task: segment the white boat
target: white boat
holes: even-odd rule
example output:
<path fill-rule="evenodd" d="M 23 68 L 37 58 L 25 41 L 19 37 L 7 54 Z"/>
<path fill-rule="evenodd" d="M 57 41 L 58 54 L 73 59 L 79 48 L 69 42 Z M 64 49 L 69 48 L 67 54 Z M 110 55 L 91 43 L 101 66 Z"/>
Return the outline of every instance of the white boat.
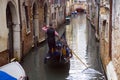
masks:
<path fill-rule="evenodd" d="M 13 62 L 9 63 L 1 67 L 0 68 L 0 80 L 28 80 L 28 78 L 26 78 L 26 74 L 23 68 L 19 63 L 20 62 Z"/>

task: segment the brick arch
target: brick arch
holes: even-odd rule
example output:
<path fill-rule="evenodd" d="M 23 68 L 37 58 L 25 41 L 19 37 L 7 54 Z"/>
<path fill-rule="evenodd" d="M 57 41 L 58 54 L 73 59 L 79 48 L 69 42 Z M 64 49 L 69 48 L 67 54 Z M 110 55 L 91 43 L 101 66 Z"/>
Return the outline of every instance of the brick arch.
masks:
<path fill-rule="evenodd" d="M 8 1 L 7 3 L 6 10 L 8 5 L 9 7 L 10 5 L 10 9 L 12 14 L 12 17 L 13 21 L 12 19 L 13 23 L 18 24 L 19 22 L 17 12 L 17 7 L 15 2 L 13 1 Z"/>

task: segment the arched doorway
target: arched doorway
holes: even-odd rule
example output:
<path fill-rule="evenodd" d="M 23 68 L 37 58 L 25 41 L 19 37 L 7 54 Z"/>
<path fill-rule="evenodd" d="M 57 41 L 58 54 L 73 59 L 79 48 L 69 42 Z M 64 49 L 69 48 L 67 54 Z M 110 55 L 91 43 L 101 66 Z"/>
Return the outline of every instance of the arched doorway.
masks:
<path fill-rule="evenodd" d="M 6 12 L 6 16 L 7 20 L 6 18 L 7 22 L 7 27 L 9 31 L 8 36 L 8 49 L 9 55 L 9 59 L 12 59 L 14 57 L 14 53 L 13 55 L 14 51 L 13 47 L 14 49 L 13 42 L 13 29 L 12 24 L 13 26 L 12 19 L 12 15 L 9 4 L 7 6 Z"/>
<path fill-rule="evenodd" d="M 38 7 L 36 3 L 34 3 L 33 6 L 33 32 L 34 44 L 35 48 L 36 47 L 38 42 L 39 36 L 39 20 Z"/>
<path fill-rule="evenodd" d="M 10 0 L 7 4 L 6 9 L 6 23 L 8 30 L 8 45 L 6 46 L 8 46 L 9 60 L 10 60 L 15 57 L 15 59 L 16 57 L 19 61 L 21 57 L 20 50 L 21 52 L 20 45 L 20 28 L 19 23 L 20 25 L 18 18 L 15 6 L 14 5 Z"/>
<path fill-rule="evenodd" d="M 48 24 L 47 23 L 47 20 L 48 8 L 46 3 L 45 2 L 44 9 L 44 23 Z"/>

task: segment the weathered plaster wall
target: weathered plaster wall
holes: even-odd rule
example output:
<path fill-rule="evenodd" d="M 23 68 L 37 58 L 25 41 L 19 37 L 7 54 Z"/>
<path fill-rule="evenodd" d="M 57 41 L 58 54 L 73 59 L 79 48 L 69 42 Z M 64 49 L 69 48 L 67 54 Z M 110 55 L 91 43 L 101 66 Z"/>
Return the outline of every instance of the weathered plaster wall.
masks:
<path fill-rule="evenodd" d="M 114 70 L 117 72 L 118 80 L 120 79 L 120 52 L 119 54 L 120 50 L 120 4 L 119 6 L 120 2 L 119 0 L 114 0 L 113 3 L 113 12 L 112 19 L 113 17 L 112 25 L 113 29 L 112 27 L 112 56 L 113 64 L 115 68 Z"/>
<path fill-rule="evenodd" d="M 2 65 L 8 62 L 9 61 L 8 54 L 9 56 L 8 49 L 8 35 L 9 31 L 7 27 L 7 24 L 6 17 L 7 19 L 6 14 L 6 10 L 8 2 L 12 3 L 12 6 L 9 7 L 11 7 L 11 11 L 15 11 L 13 12 L 12 12 L 13 26 L 14 24 L 13 28 L 14 34 L 13 32 L 14 40 L 13 38 L 14 42 L 13 41 L 14 45 L 14 57 L 20 58 L 20 51 L 21 53 L 20 48 L 20 31 L 19 33 L 20 29 L 19 23 L 20 25 L 19 19 L 18 0 L 0 0 L 0 10 L 1 8 L 0 17 L 0 65 Z"/>

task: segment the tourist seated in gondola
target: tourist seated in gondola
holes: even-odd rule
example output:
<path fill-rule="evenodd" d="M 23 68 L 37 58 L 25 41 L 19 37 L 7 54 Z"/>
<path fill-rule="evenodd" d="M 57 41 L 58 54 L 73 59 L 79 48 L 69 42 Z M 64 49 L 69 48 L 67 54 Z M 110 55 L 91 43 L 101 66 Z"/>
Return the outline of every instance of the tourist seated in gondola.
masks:
<path fill-rule="evenodd" d="M 68 62 L 71 57 L 73 56 L 72 53 L 71 49 L 66 45 L 63 45 L 62 51 L 62 55 L 63 55 L 65 61 Z"/>
<path fill-rule="evenodd" d="M 62 46 L 61 50 L 62 56 L 67 63 L 72 56 L 72 52 L 68 45 L 67 44 L 66 40 L 62 37 L 61 40 Z"/>
<path fill-rule="evenodd" d="M 54 59 L 60 61 L 60 62 L 64 60 L 66 62 L 68 62 L 71 57 L 72 57 L 72 53 L 65 40 L 63 39 L 59 40 L 56 42 L 56 50 L 53 55 L 54 55 Z"/>
<path fill-rule="evenodd" d="M 56 52 L 55 50 L 54 55 L 56 58 L 60 58 L 60 57 L 62 54 L 62 49 L 63 45 L 61 41 L 59 39 L 56 43 Z"/>

